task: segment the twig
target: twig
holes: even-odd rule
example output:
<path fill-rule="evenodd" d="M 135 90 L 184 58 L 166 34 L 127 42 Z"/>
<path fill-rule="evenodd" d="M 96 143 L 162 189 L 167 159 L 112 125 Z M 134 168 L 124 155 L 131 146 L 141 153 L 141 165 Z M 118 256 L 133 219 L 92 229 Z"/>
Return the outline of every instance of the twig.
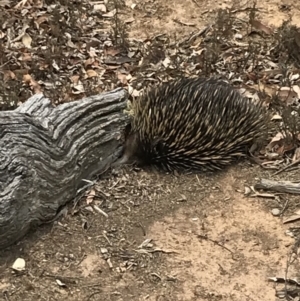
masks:
<path fill-rule="evenodd" d="M 87 301 L 88 301 L 94 296 L 98 294 L 102 293 L 102 291 L 96 291 L 92 293 L 87 299 Z"/>
<path fill-rule="evenodd" d="M 282 172 L 289 168 L 294 166 L 298 164 L 299 162 L 300 164 L 300 159 L 297 159 L 297 160 L 287 165 L 276 172 L 275 171 L 274 175 L 277 175 Z"/>
<path fill-rule="evenodd" d="M 236 260 L 236 258 L 234 258 L 234 252 L 232 251 L 228 248 L 222 245 L 218 242 L 212 239 L 211 239 L 204 235 L 200 235 L 198 234 L 197 236 L 198 238 L 207 240 L 217 245 L 231 253 L 233 261 L 234 260 Z"/>
<path fill-rule="evenodd" d="M 211 25 L 209 25 L 205 27 L 196 33 L 191 35 L 191 36 L 188 37 L 183 39 L 183 40 L 178 43 L 178 47 L 181 47 L 183 44 L 188 43 L 190 44 L 191 43 L 197 38 L 205 34 L 211 29 Z"/>
<path fill-rule="evenodd" d="M 192 0 L 193 4 L 194 2 L 196 6 L 200 7 L 200 6 L 196 0 Z"/>
<path fill-rule="evenodd" d="M 282 210 L 281 209 L 280 215 L 284 215 L 283 214 L 285 211 L 289 202 L 289 199 L 287 199 Z"/>

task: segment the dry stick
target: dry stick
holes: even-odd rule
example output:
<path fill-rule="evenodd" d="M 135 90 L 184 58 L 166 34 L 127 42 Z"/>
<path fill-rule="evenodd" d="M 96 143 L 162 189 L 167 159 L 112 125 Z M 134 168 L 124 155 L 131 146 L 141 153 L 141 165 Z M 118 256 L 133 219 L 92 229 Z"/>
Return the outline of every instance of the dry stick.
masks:
<path fill-rule="evenodd" d="M 87 299 L 87 301 L 88 301 L 93 297 L 98 294 L 102 293 L 102 291 L 96 291 L 92 293 Z"/>
<path fill-rule="evenodd" d="M 298 182 L 284 181 L 277 181 L 265 179 L 261 178 L 263 179 L 259 179 L 259 182 L 254 185 L 254 189 L 256 190 L 261 189 L 265 190 L 278 192 L 281 193 L 300 194 L 300 183 Z"/>
<path fill-rule="evenodd" d="M 197 2 L 196 0 L 192 0 L 193 4 L 194 2 L 196 6 L 200 7 L 200 6 Z"/>
<path fill-rule="evenodd" d="M 289 201 L 289 199 L 287 199 L 284 205 L 284 206 L 281 211 L 280 214 L 282 216 L 286 209 L 288 205 Z"/>
<path fill-rule="evenodd" d="M 282 168 L 273 174 L 276 175 L 277 175 L 282 172 L 289 168 L 294 166 L 298 164 L 299 162 L 300 164 L 300 159 L 297 159 L 297 160 L 293 162 Z"/>
<path fill-rule="evenodd" d="M 206 26 L 202 29 L 196 33 L 191 35 L 191 36 L 188 37 L 183 39 L 183 40 L 178 43 L 178 47 L 179 47 L 186 43 L 190 43 L 194 41 L 197 38 L 205 34 L 211 29 L 211 25 L 207 25 L 209 26 Z"/>
<path fill-rule="evenodd" d="M 232 257 L 232 259 L 236 261 L 238 259 L 234 258 L 234 252 L 229 249 L 226 247 L 222 245 L 218 242 L 212 239 L 211 239 L 204 235 L 201 235 L 197 234 L 197 237 L 203 239 L 207 240 L 217 245 L 231 253 Z"/>
<path fill-rule="evenodd" d="M 297 255 L 297 250 L 299 247 L 300 240 L 298 240 L 294 245 L 287 259 L 287 262 L 285 272 L 285 297 L 287 300 L 291 300 L 289 296 L 288 297 L 287 282 L 288 282 L 287 280 L 288 272 L 290 265 L 292 262 L 292 255 L 295 254 Z"/>

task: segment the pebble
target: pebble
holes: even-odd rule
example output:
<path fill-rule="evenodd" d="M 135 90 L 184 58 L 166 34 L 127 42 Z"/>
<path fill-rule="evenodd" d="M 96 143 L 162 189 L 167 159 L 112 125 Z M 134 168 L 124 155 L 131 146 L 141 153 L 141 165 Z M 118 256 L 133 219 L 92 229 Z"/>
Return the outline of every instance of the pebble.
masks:
<path fill-rule="evenodd" d="M 17 271 L 21 272 L 19 271 L 23 271 L 25 270 L 25 266 L 26 264 L 24 259 L 20 258 L 16 259 L 12 267 L 13 269 L 13 270 Z"/>
<path fill-rule="evenodd" d="M 242 34 L 237 34 L 239 33 L 235 34 L 235 38 L 239 40 L 242 40 L 243 38 Z"/>
<path fill-rule="evenodd" d="M 274 217 L 275 216 L 279 216 L 281 211 L 277 208 L 272 209 L 271 211 Z"/>

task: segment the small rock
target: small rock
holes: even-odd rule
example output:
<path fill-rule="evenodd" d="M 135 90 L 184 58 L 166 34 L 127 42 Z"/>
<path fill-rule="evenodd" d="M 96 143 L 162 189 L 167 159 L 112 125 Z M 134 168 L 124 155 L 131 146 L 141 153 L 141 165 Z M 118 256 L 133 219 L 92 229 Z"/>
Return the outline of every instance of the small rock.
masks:
<path fill-rule="evenodd" d="M 271 211 L 274 216 L 279 216 L 280 214 L 280 210 L 277 208 L 273 208 L 275 209 L 271 209 L 273 210 Z"/>
<path fill-rule="evenodd" d="M 14 270 L 20 272 L 20 271 L 24 271 L 25 269 L 26 264 L 24 259 L 20 258 L 16 259 L 12 267 L 13 269 Z"/>
<path fill-rule="evenodd" d="M 237 34 L 239 33 L 235 34 L 235 39 L 242 40 L 243 37 L 242 34 Z"/>
<path fill-rule="evenodd" d="M 100 250 L 102 254 L 107 254 L 108 252 L 109 251 L 105 248 L 101 248 Z"/>

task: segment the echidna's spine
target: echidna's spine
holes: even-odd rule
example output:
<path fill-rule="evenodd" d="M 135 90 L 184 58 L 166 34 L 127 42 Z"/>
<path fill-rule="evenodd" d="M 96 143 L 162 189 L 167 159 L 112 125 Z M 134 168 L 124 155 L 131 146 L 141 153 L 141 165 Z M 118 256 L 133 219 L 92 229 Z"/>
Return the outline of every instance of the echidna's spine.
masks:
<path fill-rule="evenodd" d="M 133 103 L 133 117 L 131 130 L 136 142 L 131 151 L 144 163 L 158 165 L 168 170 L 178 169 L 215 170 L 221 169 L 228 165 L 239 157 L 245 156 L 247 148 L 250 144 L 262 135 L 266 128 L 266 118 L 261 104 L 255 105 L 250 100 L 243 97 L 227 83 L 213 79 L 192 79 L 184 78 L 173 82 L 161 84 L 156 88 L 149 88 L 139 100 Z"/>

